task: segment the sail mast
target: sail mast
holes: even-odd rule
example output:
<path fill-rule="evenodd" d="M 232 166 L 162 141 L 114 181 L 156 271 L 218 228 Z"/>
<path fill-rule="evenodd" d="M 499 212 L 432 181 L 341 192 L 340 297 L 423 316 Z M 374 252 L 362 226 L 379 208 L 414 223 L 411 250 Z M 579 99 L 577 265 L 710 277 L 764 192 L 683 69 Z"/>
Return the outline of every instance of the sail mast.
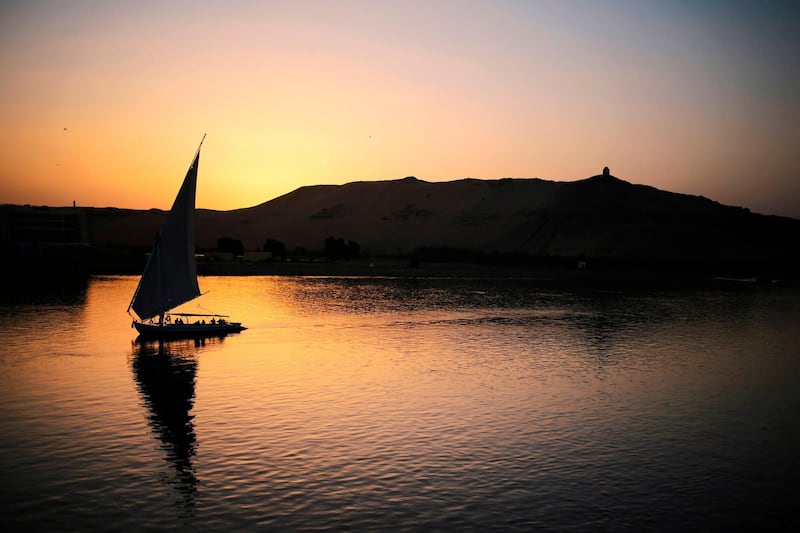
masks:
<path fill-rule="evenodd" d="M 198 159 L 201 148 L 205 138 L 207 134 L 204 133 L 202 137 L 194 157 L 193 160 L 194 162 Z M 190 164 L 190 169 L 188 170 L 191 170 L 191 166 Z"/>

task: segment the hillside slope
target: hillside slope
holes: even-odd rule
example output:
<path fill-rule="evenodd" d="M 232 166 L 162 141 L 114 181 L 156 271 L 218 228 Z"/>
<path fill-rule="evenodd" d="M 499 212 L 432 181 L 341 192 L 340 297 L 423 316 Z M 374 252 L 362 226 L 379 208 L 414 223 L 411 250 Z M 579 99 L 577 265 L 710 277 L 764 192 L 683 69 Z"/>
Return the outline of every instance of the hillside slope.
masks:
<path fill-rule="evenodd" d="M 706 198 L 670 192 L 628 182 L 609 175 L 600 175 L 573 182 L 556 182 L 537 179 L 461 180 L 446 182 L 426 182 L 412 177 L 396 180 L 303 187 L 257 206 L 230 211 L 198 210 L 197 217 L 197 248 L 214 248 L 218 237 L 241 239 L 247 249 L 258 249 L 268 237 L 284 242 L 290 250 L 297 247 L 320 251 L 327 236 L 358 242 L 364 255 L 406 255 L 419 248 L 445 247 L 540 257 L 598 257 L 660 261 L 766 261 L 777 264 L 797 261 L 800 220 L 754 214 L 743 208 L 725 206 Z M 120 246 L 149 246 L 166 213 L 159 211 L 96 210 L 89 216 L 90 236 L 94 244 Z"/>

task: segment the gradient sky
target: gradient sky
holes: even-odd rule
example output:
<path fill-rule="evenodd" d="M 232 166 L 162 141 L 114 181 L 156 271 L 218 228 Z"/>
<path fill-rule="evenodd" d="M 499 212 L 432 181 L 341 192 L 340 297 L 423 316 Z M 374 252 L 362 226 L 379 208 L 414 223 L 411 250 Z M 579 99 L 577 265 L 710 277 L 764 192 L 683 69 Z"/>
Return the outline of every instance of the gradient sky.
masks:
<path fill-rule="evenodd" d="M 569 181 L 597 174 L 607 164 L 619 178 L 677 192 L 696 194 L 763 213 L 800 216 L 800 2 L 684 1 L 380 1 L 69 1 L 3 1 L 0 17 L 0 203 L 109 206 L 136 208 L 169 208 L 203 133 L 209 134 L 202 149 L 197 207 L 228 209 L 253 206 L 306 185 L 401 178 L 410 174 L 429 181 L 475 178 L 530 177 Z"/>

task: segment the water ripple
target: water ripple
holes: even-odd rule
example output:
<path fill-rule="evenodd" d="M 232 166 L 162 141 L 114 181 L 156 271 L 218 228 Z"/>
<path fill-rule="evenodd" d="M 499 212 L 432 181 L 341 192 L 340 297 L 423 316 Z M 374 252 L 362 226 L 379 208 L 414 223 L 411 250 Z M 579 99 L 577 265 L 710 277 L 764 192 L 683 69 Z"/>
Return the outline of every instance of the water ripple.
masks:
<path fill-rule="evenodd" d="M 301 278 L 204 278 L 211 308 L 236 302 L 234 313 L 252 328 L 242 334 L 200 343 L 135 344 L 128 322 L 113 319 L 126 307 L 135 278 L 96 278 L 70 296 L 0 306 L 0 324 L 7 348 L 0 357 L 0 508 L 4 529 L 106 530 L 114 529 L 427 530 L 729 530 L 742 525 L 777 529 L 793 516 L 793 497 L 783 489 L 798 484 L 799 404 L 800 299 L 792 292 L 639 293 L 544 291 L 524 283 L 494 281 Z"/>

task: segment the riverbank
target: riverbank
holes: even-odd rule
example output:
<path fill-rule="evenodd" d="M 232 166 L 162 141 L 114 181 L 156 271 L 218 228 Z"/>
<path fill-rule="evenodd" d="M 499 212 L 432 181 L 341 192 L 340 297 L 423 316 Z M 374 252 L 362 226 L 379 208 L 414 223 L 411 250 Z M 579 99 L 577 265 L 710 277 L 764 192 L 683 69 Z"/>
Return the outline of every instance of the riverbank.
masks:
<path fill-rule="evenodd" d="M 428 263 L 417 266 L 410 266 L 397 262 L 292 262 L 240 263 L 211 263 L 198 265 L 198 275 L 238 276 L 298 276 L 321 277 L 388 277 L 411 278 L 515 279 L 524 280 L 535 285 L 568 288 L 616 288 L 620 289 L 653 288 L 694 288 L 718 286 L 795 286 L 797 281 L 789 278 L 756 276 L 749 274 L 713 273 L 689 270 L 671 270 L 665 271 L 629 268 L 619 268 L 602 270 L 486 265 L 463 263 Z"/>
<path fill-rule="evenodd" d="M 529 258 L 528 262 L 505 263 L 488 261 L 482 262 L 411 261 L 402 257 L 379 257 L 339 261 L 317 260 L 269 261 L 254 262 L 198 260 L 197 268 L 198 275 L 238 276 L 390 277 L 423 278 L 520 279 L 543 286 L 586 288 L 688 288 L 714 286 L 797 285 L 800 278 L 797 273 L 754 263 L 670 263 L 647 261 L 598 260 L 577 262 L 566 258 Z M 2 263 L 2 276 L 7 285 L 23 278 L 56 280 L 70 276 L 107 275 L 140 275 L 147 257 L 144 253 L 95 246 L 77 245 L 73 246 L 40 246 L 22 253 L 10 254 Z"/>

